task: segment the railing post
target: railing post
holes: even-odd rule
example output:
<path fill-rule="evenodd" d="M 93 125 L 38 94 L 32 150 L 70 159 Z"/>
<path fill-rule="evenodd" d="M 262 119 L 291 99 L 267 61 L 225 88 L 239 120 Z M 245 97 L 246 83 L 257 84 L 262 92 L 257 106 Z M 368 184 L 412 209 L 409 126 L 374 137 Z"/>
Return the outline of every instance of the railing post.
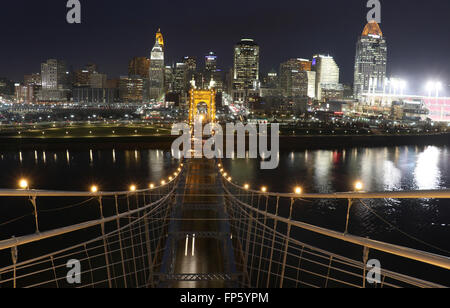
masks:
<path fill-rule="evenodd" d="M 352 199 L 348 199 L 347 218 L 346 216 L 346 225 L 344 233 L 345 234 L 349 233 L 348 232 L 349 223 L 350 213 L 351 208 L 353 204 L 353 200 Z"/>
<path fill-rule="evenodd" d="M 122 240 L 122 235 L 121 237 L 122 232 L 121 231 L 120 220 L 118 217 L 116 220 L 116 223 L 118 231 L 119 243 L 121 259 L 122 270 L 123 274 L 124 284 L 125 288 L 127 288 L 127 277 L 125 269 L 124 258 Z M 115 200 L 115 205 L 117 218 L 119 215 L 118 200 L 118 196 L 116 195 L 114 196 Z"/>
<path fill-rule="evenodd" d="M 252 227 L 253 219 L 253 215 L 251 212 L 249 217 L 247 237 L 245 252 L 244 267 L 245 271 L 246 270 L 248 278 L 248 287 L 251 287 L 251 282 L 250 280 L 247 265 L 248 267 L 248 261 L 250 246 L 251 231 Z M 253 269 L 250 269 L 250 273 L 251 271 Z"/>
<path fill-rule="evenodd" d="M 363 278 L 363 288 L 366 288 L 366 278 L 367 264 L 368 262 L 370 249 L 368 247 L 364 246 L 363 253 Z"/>
<path fill-rule="evenodd" d="M 139 284 L 138 282 L 137 269 L 135 251 L 134 238 L 134 234 L 132 226 L 132 218 L 133 217 L 129 216 L 129 224 L 131 239 L 132 259 L 133 257 L 134 272 L 136 287 L 137 288 Z M 130 206 L 129 194 L 126 195 L 127 201 L 127 211 L 129 212 L 131 211 Z"/>
<path fill-rule="evenodd" d="M 36 200 L 36 196 L 33 196 L 29 199 L 33 206 L 34 210 L 35 221 L 36 233 L 38 233 L 40 232 L 39 229 L 38 216 Z"/>
<path fill-rule="evenodd" d="M 110 270 L 108 252 L 107 241 L 105 231 L 105 224 L 103 221 L 101 224 L 101 229 L 103 241 L 105 257 L 105 261 L 107 273 L 108 281 L 108 285 L 111 290 L 112 287 L 112 283 Z M 102 197 L 100 196 L 98 199 L 100 209 L 101 219 L 104 219 L 103 212 Z"/>
<path fill-rule="evenodd" d="M 16 266 L 18 259 L 18 248 L 19 247 L 15 246 L 11 248 L 11 254 L 13 265 L 13 288 L 15 289 L 17 285 L 16 284 Z M 14 236 L 13 237 L 14 239 Z"/>
<path fill-rule="evenodd" d="M 273 234 L 271 250 L 270 256 L 269 263 L 268 273 L 267 284 L 266 288 L 269 288 L 270 284 L 270 278 L 272 265 L 273 257 L 275 242 L 277 226 L 278 220 L 275 219 L 274 223 Z M 276 211 L 275 216 L 278 216 L 279 206 L 279 201 L 280 197 L 278 195 L 276 205 Z"/>
<path fill-rule="evenodd" d="M 261 245 L 259 256 L 259 262 L 257 280 L 256 287 L 259 287 L 259 283 L 261 268 L 262 260 L 262 256 L 265 239 L 265 228 L 263 228 L 262 236 L 262 240 Z M 268 225 L 267 224 L 267 219 L 268 205 L 268 201 L 269 199 L 267 195 L 266 197 L 266 201 L 264 219 L 264 226 Z"/>
<path fill-rule="evenodd" d="M 286 266 L 287 256 L 289 245 L 290 236 L 291 230 L 291 224 L 289 223 L 288 226 L 284 251 L 281 274 L 280 285 L 280 289 L 283 288 L 284 279 Z M 289 217 L 289 221 L 292 219 L 292 215 L 294 200 L 295 199 L 291 198 L 290 211 Z"/>

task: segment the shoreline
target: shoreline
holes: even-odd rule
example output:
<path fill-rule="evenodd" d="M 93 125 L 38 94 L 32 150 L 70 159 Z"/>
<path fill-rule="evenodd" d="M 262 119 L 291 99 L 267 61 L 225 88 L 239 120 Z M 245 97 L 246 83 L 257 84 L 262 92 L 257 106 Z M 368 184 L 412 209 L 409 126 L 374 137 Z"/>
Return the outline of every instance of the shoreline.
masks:
<path fill-rule="evenodd" d="M 280 150 L 339 149 L 347 148 L 364 147 L 421 146 L 433 145 L 438 146 L 443 146 L 450 145 L 450 133 L 441 133 L 439 134 L 415 135 L 382 135 L 316 136 L 280 136 Z M 173 142 L 177 137 L 171 136 L 149 136 L 141 137 L 100 137 L 78 138 L 32 138 L 0 137 L 0 150 L 45 150 L 86 149 L 109 149 L 113 148 L 118 149 L 153 149 L 170 150 Z"/>

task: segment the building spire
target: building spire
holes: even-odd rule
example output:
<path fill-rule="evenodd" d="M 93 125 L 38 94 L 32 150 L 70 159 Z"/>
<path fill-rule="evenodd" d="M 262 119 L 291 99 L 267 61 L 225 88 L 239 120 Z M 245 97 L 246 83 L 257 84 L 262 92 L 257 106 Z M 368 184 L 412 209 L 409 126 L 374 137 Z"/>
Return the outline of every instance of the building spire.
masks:
<path fill-rule="evenodd" d="M 163 36 L 161 32 L 161 30 L 159 27 L 158 30 L 156 34 L 156 40 L 158 44 L 162 47 L 164 47 L 164 41 Z"/>

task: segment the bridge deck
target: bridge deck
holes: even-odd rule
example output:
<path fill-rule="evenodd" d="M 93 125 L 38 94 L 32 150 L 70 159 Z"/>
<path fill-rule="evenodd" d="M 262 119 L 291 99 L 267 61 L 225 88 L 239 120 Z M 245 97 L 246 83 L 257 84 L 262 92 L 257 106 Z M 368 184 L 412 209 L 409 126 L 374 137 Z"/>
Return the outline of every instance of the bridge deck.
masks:
<path fill-rule="evenodd" d="M 215 162 L 210 160 L 202 159 L 197 159 L 190 162 L 188 166 L 185 188 L 185 195 L 182 207 L 182 220 L 179 231 L 184 235 L 179 238 L 177 242 L 175 265 L 175 275 L 178 276 L 195 274 L 190 279 L 198 281 L 178 281 L 173 284 L 173 287 L 182 288 L 220 288 L 225 287 L 225 281 L 220 279 L 206 279 L 206 281 L 199 281 L 199 277 L 213 273 L 223 273 L 225 269 L 224 260 L 224 254 L 222 242 L 218 236 L 220 229 L 218 221 L 213 219 L 218 219 L 218 202 L 217 197 L 209 196 L 203 196 L 209 194 L 216 194 L 214 187 L 216 183 Z M 195 246 L 194 243 L 194 234 L 195 236 Z"/>

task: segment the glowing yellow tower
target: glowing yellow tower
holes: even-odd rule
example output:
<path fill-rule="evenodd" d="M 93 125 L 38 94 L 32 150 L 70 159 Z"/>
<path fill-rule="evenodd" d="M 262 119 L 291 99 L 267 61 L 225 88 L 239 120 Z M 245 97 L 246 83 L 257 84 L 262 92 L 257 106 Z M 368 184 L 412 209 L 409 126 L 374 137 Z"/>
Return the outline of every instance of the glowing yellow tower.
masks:
<path fill-rule="evenodd" d="M 156 41 L 158 41 L 159 45 L 162 47 L 164 47 L 164 41 L 163 36 L 160 29 L 159 28 L 156 34 Z"/>

